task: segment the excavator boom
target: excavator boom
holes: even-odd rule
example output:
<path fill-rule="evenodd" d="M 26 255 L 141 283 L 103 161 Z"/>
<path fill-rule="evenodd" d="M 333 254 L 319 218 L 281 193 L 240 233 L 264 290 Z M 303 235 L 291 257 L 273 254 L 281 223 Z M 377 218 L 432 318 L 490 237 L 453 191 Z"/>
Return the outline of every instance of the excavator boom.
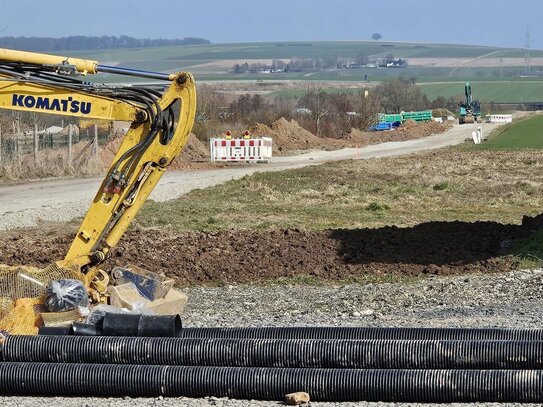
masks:
<path fill-rule="evenodd" d="M 130 121 L 131 125 L 86 215 L 64 260 L 57 262 L 55 266 L 78 273 L 94 275 L 98 265 L 106 259 L 112 247 L 116 245 L 169 165 L 179 154 L 186 144 L 194 121 L 196 105 L 195 83 L 191 73 L 168 74 L 101 65 L 96 61 L 10 50 L 0 49 L 0 108 L 97 119 Z M 163 93 L 147 87 L 95 84 L 76 79 L 78 75 L 94 74 L 104 72 L 164 80 L 170 83 Z"/>

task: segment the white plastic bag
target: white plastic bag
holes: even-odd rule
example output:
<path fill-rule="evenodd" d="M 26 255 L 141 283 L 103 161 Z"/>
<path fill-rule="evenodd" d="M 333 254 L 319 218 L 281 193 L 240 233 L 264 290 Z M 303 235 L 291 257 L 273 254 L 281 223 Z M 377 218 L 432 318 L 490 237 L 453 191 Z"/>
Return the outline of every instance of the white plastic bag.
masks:
<path fill-rule="evenodd" d="M 87 307 L 89 304 L 88 293 L 82 281 L 73 279 L 60 279 L 52 281 L 46 288 L 45 299 L 45 306 L 49 312 L 60 312 L 73 310 L 80 306 Z"/>

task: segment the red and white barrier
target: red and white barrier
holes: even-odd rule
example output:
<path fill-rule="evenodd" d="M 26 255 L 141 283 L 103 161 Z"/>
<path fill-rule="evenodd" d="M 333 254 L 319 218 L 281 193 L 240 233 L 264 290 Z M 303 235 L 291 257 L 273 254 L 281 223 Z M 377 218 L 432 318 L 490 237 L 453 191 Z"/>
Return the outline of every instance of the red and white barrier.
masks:
<path fill-rule="evenodd" d="M 511 123 L 512 121 L 512 115 L 508 114 L 504 114 L 500 115 L 489 115 L 489 122 L 492 123 Z"/>
<path fill-rule="evenodd" d="M 241 139 L 234 139 L 212 138 L 210 140 L 211 161 L 234 162 L 270 162 L 272 157 L 272 139 L 269 137 L 259 137 L 261 138 Z"/>

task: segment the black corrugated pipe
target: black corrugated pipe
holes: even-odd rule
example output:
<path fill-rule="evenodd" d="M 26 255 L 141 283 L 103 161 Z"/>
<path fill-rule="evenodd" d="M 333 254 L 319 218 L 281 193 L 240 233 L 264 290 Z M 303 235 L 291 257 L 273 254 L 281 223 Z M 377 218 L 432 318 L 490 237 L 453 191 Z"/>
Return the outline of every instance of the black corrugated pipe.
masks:
<path fill-rule="evenodd" d="M 105 313 L 103 319 L 102 326 L 104 335 L 113 336 L 137 336 L 138 332 L 138 327 L 141 314 L 115 313 Z"/>
<path fill-rule="evenodd" d="M 103 330 L 101 326 L 90 324 L 75 321 L 72 325 L 73 335 L 82 336 L 99 336 L 103 334 Z"/>
<path fill-rule="evenodd" d="M 430 402 L 543 402 L 543 371 L 509 370 L 376 370 L 320 369 L 245 368 L 227 367 L 185 367 L 179 366 L 24 363 L 0 363 L 0 395 L 103 396 L 107 397 L 120 396 L 140 397 L 173 396 L 199 397 L 210 396 L 244 399 L 282 400 L 285 394 L 296 391 L 307 391 L 314 401 L 363 401 Z"/>
<path fill-rule="evenodd" d="M 130 314 L 105 313 L 102 322 L 102 333 L 106 336 L 131 336 L 154 337 L 163 336 L 176 337 L 180 336 L 182 325 L 181 319 L 178 314 L 172 315 L 152 315 Z"/>
<path fill-rule="evenodd" d="M 180 316 L 178 315 L 141 315 L 138 327 L 138 336 L 145 337 L 179 337 L 182 329 L 182 324 Z"/>
<path fill-rule="evenodd" d="M 392 327 L 253 327 L 231 328 L 185 328 L 180 333 L 180 337 L 191 338 L 233 338 L 272 339 L 368 339 L 451 340 L 543 340 L 543 329 L 518 329 L 496 328 L 414 328 Z"/>
<path fill-rule="evenodd" d="M 49 326 L 41 326 L 38 330 L 38 335 L 45 335 L 49 336 L 54 335 L 71 335 L 73 334 L 73 330 L 72 326 L 65 327 Z"/>
<path fill-rule="evenodd" d="M 3 349 L 3 360 L 10 362 L 97 363 L 130 364 L 154 364 L 171 365 L 310 368 L 393 369 L 543 369 L 543 341 L 422 341 L 400 340 L 333 340 L 209 339 L 199 338 L 187 339 L 165 338 L 109 337 L 43 336 L 7 336 Z"/>

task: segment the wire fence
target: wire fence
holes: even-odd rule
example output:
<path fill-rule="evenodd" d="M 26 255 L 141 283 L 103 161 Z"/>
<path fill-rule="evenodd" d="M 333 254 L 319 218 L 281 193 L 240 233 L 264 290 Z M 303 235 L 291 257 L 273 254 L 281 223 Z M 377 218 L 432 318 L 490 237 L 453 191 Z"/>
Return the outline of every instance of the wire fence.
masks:
<path fill-rule="evenodd" d="M 56 128 L 40 129 L 35 125 L 33 130 L 22 132 L 3 132 L 0 127 L 0 165 L 7 165 L 25 160 L 27 161 L 32 158 L 37 162 L 44 153 L 54 154 L 64 160 L 67 166 L 77 165 L 77 161 L 83 158 L 98 157 L 99 146 L 107 143 L 111 136 L 111 132 L 100 131 L 97 125 L 85 130 L 80 131 L 78 127 L 74 125 L 69 125 L 63 128 L 61 127 Z"/>

